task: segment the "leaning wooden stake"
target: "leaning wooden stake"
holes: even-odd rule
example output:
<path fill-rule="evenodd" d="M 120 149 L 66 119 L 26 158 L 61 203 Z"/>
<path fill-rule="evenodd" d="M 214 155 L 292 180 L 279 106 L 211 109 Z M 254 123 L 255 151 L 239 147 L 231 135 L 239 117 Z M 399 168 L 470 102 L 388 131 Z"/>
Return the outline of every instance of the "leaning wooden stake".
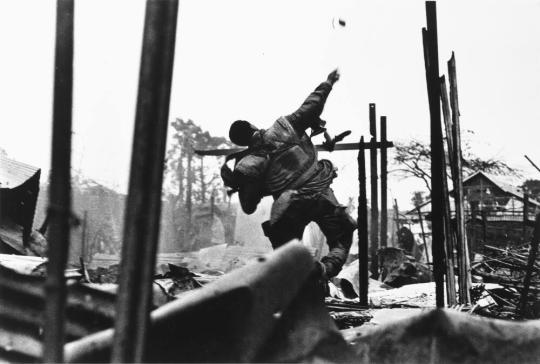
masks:
<path fill-rule="evenodd" d="M 526 275 L 525 276 L 523 286 L 523 290 L 521 295 L 520 308 L 520 313 L 525 316 L 526 312 L 527 302 L 531 278 L 532 274 L 538 252 L 538 248 L 540 240 L 540 214 L 537 214 L 534 229 L 533 236 L 529 253 Z"/>
<path fill-rule="evenodd" d="M 460 118 L 457 83 L 456 68 L 454 53 L 452 53 L 452 58 L 447 62 L 450 87 L 450 104 L 452 111 L 452 137 L 454 145 L 453 154 L 453 158 L 455 165 L 454 197 L 456 214 L 457 230 L 456 228 L 459 271 L 459 301 L 462 305 L 471 303 L 470 294 L 471 283 L 470 262 L 465 224 L 463 180 L 460 123 Z"/>
<path fill-rule="evenodd" d="M 57 0 L 56 38 L 53 115 L 52 150 L 48 212 L 50 217 L 49 232 L 48 240 L 49 244 L 48 252 L 47 275 L 45 286 L 46 301 L 45 306 L 43 349 L 43 362 L 58 363 L 63 361 L 63 348 L 65 340 L 65 313 L 66 287 L 64 273 L 68 257 L 70 229 L 71 199 L 71 163 L 72 101 L 73 79 L 73 40 L 74 6 L 73 0 Z"/>
<path fill-rule="evenodd" d="M 381 247 L 386 247 L 388 244 L 388 219 L 387 196 L 387 148 L 383 146 L 381 149 L 380 174 L 381 176 L 381 208 L 380 219 L 381 223 L 380 236 L 380 243 Z M 386 116 L 381 116 L 380 120 L 381 134 L 381 144 L 385 145 L 387 141 L 387 121 Z"/>
<path fill-rule="evenodd" d="M 443 167 L 441 163 L 443 156 L 443 145 L 441 124 L 440 105 L 439 69 L 437 31 L 436 3 L 432 1 L 426 1 L 427 29 L 423 30 L 425 60 L 426 62 L 426 77 L 427 83 L 431 125 L 431 144 L 432 156 L 431 160 L 432 198 L 432 237 L 433 269 L 436 288 L 436 303 L 437 307 L 444 307 L 444 278 L 445 270 L 444 243 L 444 222 L 443 217 L 445 212 L 443 202 Z"/>
<path fill-rule="evenodd" d="M 444 218 L 445 230 L 445 245 L 446 267 L 446 279 L 447 301 L 447 305 L 452 305 L 457 304 L 455 287 L 454 260 L 454 248 L 457 243 L 456 235 L 451 222 L 451 213 L 446 162 L 443 146 L 443 157 L 441 161 L 443 169 L 443 202 L 445 210 Z M 453 143 L 449 101 L 448 101 L 445 78 L 443 75 L 440 79 L 440 88 L 441 100 L 447 145 L 448 156 L 452 176 L 455 176 L 455 162 L 453 159 L 453 153 L 454 147 Z"/>
<path fill-rule="evenodd" d="M 369 243 L 368 238 L 368 225 L 367 202 L 366 185 L 365 146 L 364 139 L 362 135 L 359 146 L 358 159 L 359 200 L 358 198 L 358 238 L 359 274 L 359 305 L 368 306 L 368 283 L 369 279 L 368 264 L 368 258 L 369 252 L 368 247 Z"/>
<path fill-rule="evenodd" d="M 134 135 L 130 175 L 129 191 L 126 208 L 119 291 L 117 301 L 117 315 L 111 362 L 143 362 L 152 297 L 152 279 L 155 267 L 155 258 L 158 242 L 161 201 L 162 179 L 174 54 L 178 4 L 178 0 L 147 0 L 146 10 Z"/>
<path fill-rule="evenodd" d="M 457 303 L 455 287 L 454 259 L 453 257 L 454 247 L 456 243 L 455 235 L 451 225 L 451 212 L 449 202 L 449 195 L 447 179 L 446 165 L 443 157 L 442 163 L 443 167 L 443 201 L 441 201 L 444 209 L 444 214 L 443 219 L 444 223 L 445 243 L 445 254 L 446 262 L 445 267 L 446 283 L 447 305 L 452 306 Z"/>
<path fill-rule="evenodd" d="M 540 168 L 526 155 L 524 155 L 524 156 L 531 164 L 536 170 L 540 172 Z"/>
<path fill-rule="evenodd" d="M 378 165 L 377 160 L 377 149 L 370 149 L 370 188 L 371 192 L 370 209 L 371 214 L 370 237 L 371 274 L 374 278 L 378 278 L 378 257 L 377 257 L 379 245 L 378 240 L 379 236 L 379 220 L 378 197 L 378 174 L 377 169 Z M 374 144 L 377 140 L 376 111 L 376 107 L 374 103 L 369 103 L 369 115 L 371 139 L 370 143 Z"/>

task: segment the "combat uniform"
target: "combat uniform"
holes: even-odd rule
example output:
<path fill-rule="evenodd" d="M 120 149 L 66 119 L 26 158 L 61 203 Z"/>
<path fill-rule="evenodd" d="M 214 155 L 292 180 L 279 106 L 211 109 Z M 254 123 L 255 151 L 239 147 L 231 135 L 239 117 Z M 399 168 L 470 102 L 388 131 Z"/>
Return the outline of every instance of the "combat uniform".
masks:
<path fill-rule="evenodd" d="M 324 265 L 327 277 L 332 277 L 338 274 L 346 260 L 351 245 L 353 232 L 357 224 L 346 212 L 344 207 L 338 203 L 330 186 L 336 175 L 335 169 L 329 160 L 317 160 L 317 152 L 306 132 L 306 128 L 316 128 L 325 124 L 320 118 L 326 99 L 332 88 L 331 82 L 323 82 L 312 92 L 299 109 L 292 114 L 279 118 L 269 129 L 256 131 L 247 155 L 243 156 L 235 165 L 234 174 L 239 184 L 239 194 L 242 207 L 245 212 L 252 213 L 263 196 L 272 195 L 275 201 L 272 206 L 270 220 L 263 223 L 264 233 L 270 240 L 275 249 L 295 238 L 301 239 L 306 225 L 313 220 L 318 225 L 327 238 L 330 253 L 320 260 Z"/>

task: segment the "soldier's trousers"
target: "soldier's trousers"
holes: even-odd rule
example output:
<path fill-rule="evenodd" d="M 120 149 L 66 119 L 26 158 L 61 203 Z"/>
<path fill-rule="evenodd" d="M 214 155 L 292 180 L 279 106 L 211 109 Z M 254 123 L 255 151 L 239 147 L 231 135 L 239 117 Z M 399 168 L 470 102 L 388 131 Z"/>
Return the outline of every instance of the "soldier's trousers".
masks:
<path fill-rule="evenodd" d="M 313 221 L 318 225 L 326 237 L 329 248 L 329 254 L 320 260 L 325 265 L 327 278 L 330 278 L 338 274 L 347 258 L 352 241 L 353 232 L 358 226 L 345 210 L 345 207 L 339 204 L 334 195 L 332 189 L 328 188 L 322 192 L 308 195 L 295 197 L 280 216 L 278 220 L 272 223 L 266 221 L 263 225 L 264 233 L 270 240 L 274 249 L 294 239 L 301 239 L 306 225 Z"/>

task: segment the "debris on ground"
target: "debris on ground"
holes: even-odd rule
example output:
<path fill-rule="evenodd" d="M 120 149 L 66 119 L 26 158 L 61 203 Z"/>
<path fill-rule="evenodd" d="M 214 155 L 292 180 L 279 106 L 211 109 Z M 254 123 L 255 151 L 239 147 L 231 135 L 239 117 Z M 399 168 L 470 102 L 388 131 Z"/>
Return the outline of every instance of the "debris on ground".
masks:
<path fill-rule="evenodd" d="M 536 261 L 532 269 L 532 274 L 531 283 L 529 289 L 529 296 L 528 303 L 524 312 L 519 311 L 521 300 L 524 278 L 527 270 L 528 250 L 527 245 L 501 248 L 488 245 L 484 245 L 483 254 L 476 254 L 477 259 L 471 266 L 472 273 L 475 280 L 480 282 L 497 284 L 498 288 L 487 289 L 489 295 L 496 303 L 475 311 L 476 313 L 491 317 L 510 319 L 527 318 L 540 318 L 540 262 Z"/>
<path fill-rule="evenodd" d="M 378 254 L 380 262 L 382 279 L 383 283 L 396 288 L 400 287 L 404 285 L 429 282 L 433 280 L 433 275 L 429 265 L 416 261 L 414 257 L 406 254 L 404 250 L 391 247 L 386 247 L 388 248 L 379 249 Z"/>
<path fill-rule="evenodd" d="M 335 322 L 337 326 L 340 330 L 360 326 L 369 321 L 374 317 L 368 312 L 362 311 L 346 311 L 344 312 L 330 312 L 330 315 Z"/>

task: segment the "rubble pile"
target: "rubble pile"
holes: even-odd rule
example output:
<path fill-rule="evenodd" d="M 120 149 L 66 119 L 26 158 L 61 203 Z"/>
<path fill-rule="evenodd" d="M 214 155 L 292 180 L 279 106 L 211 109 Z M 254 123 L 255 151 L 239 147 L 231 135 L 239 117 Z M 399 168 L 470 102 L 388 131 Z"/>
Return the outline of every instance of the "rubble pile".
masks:
<path fill-rule="evenodd" d="M 538 275 L 540 271 L 540 265 L 537 260 L 532 268 L 532 275 L 527 304 L 524 311 L 520 312 L 519 308 L 521 304 L 524 278 L 527 270 L 528 250 L 526 245 L 503 249 L 488 245 L 484 245 L 484 254 L 477 254 L 477 261 L 471 265 L 473 276 L 477 281 L 498 284 L 493 288 L 487 290 L 478 297 L 481 286 L 473 291 L 479 299 L 475 313 L 491 317 L 510 319 L 525 318 L 540 318 L 540 294 L 540 279 Z M 480 300 L 487 297 L 486 293 L 493 299 L 488 302 Z"/>
<path fill-rule="evenodd" d="M 87 269 L 89 275 L 90 281 L 94 283 L 111 283 L 118 284 L 119 268 L 119 264 L 114 264 L 107 267 L 98 267 L 95 269 Z"/>

